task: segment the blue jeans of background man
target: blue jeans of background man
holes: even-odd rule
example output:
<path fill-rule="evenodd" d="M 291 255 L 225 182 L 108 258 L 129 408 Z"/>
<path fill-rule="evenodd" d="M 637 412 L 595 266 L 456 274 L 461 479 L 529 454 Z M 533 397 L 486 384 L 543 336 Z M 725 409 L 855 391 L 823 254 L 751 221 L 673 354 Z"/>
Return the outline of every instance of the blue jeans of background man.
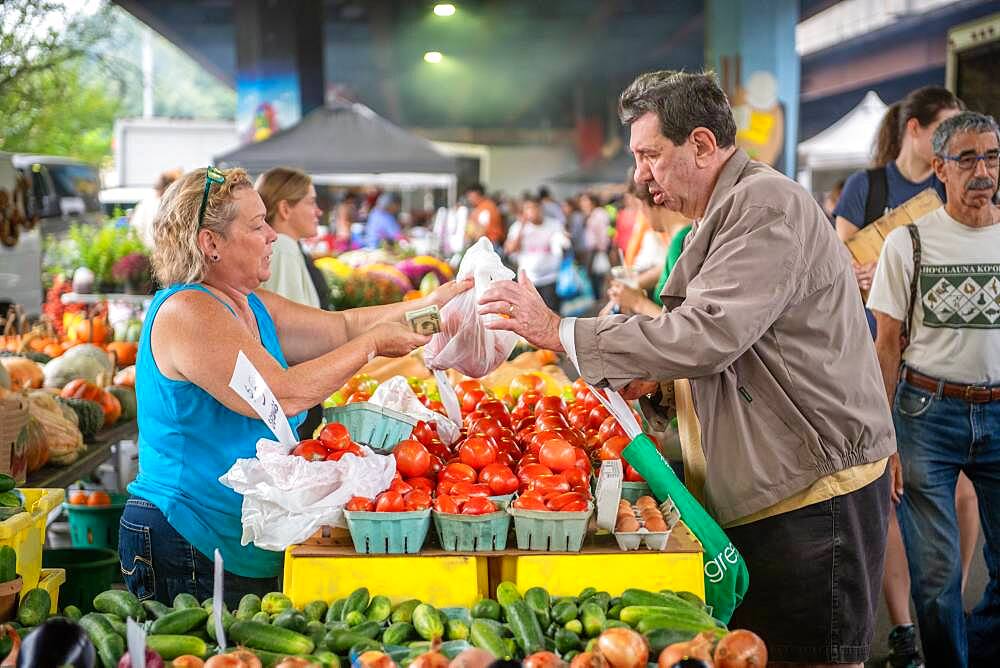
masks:
<path fill-rule="evenodd" d="M 197 550 L 172 527 L 159 509 L 147 500 L 132 496 L 127 501 L 120 523 L 119 552 L 123 580 L 128 589 L 141 600 L 154 599 L 170 606 L 178 593 L 191 593 L 199 602 L 213 596 L 214 576 L 214 561 Z M 253 593 L 263 597 L 268 592 L 280 590 L 279 578 L 247 578 L 226 571 L 224 577 L 224 600 L 229 609 L 235 610 L 244 594 Z"/>
<path fill-rule="evenodd" d="M 897 512 L 906 549 L 922 644 L 928 667 L 1000 666 L 1000 401 L 976 404 L 919 389 L 903 381 L 897 388 L 893 411 L 904 481 L 904 494 Z M 980 518 L 985 538 L 984 552 L 989 578 L 983 598 L 966 619 L 962 603 L 959 533 L 955 504 L 955 489 L 960 470 L 972 481 L 978 498 Z"/>

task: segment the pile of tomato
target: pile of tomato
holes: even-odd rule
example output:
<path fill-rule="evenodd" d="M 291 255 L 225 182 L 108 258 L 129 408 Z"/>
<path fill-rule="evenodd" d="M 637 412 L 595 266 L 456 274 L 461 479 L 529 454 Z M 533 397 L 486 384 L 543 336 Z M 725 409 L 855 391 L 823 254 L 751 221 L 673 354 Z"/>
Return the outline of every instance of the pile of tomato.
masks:
<path fill-rule="evenodd" d="M 463 415 L 462 436 L 451 446 L 442 442 L 433 423 L 418 422 L 409 438 L 400 442 L 393 451 L 398 473 L 390 488 L 374 499 L 356 497 L 346 506 L 351 510 L 399 511 L 424 509 L 431 506 L 440 512 L 476 515 L 498 511 L 498 506 L 487 497 L 518 494 L 512 505 L 519 509 L 562 512 L 585 511 L 591 506 L 590 478 L 593 470 L 602 460 L 619 459 L 630 439 L 581 379 L 573 384 L 573 400 L 568 403 L 558 396 L 543 396 L 540 387 L 519 388 L 518 396 L 502 401 L 490 396 L 478 381 L 468 379 L 455 387 Z M 623 462 L 626 482 L 643 480 L 627 462 Z"/>
<path fill-rule="evenodd" d="M 363 457 L 364 453 L 360 446 L 353 441 L 348 430 L 342 423 L 328 423 L 323 428 L 317 439 L 307 439 L 300 441 L 290 454 L 301 457 L 309 461 L 338 461 L 347 454 Z"/>

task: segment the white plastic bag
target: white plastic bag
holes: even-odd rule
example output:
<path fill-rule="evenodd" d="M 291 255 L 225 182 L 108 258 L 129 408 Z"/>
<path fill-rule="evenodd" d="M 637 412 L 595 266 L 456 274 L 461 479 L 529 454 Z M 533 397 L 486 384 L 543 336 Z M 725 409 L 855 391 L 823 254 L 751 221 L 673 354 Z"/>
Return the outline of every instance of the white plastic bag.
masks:
<path fill-rule="evenodd" d="M 407 381 L 403 376 L 394 376 L 379 385 L 369 400 L 370 403 L 406 414 L 426 422 L 433 422 L 436 426 L 438 435 L 444 443 L 450 444 L 456 441 L 460 434 L 460 426 L 447 417 L 429 409 L 420 402 Z"/>
<path fill-rule="evenodd" d="M 466 252 L 461 262 L 456 278 L 461 280 L 470 276 L 474 277 L 474 288 L 459 295 L 446 304 L 441 312 L 441 332 L 434 335 L 424 349 L 424 360 L 430 370 L 453 369 L 471 378 L 480 378 L 492 372 L 506 360 L 520 337 L 512 332 L 486 329 L 485 324 L 501 317 L 495 314 L 480 316 L 478 312 L 478 300 L 494 281 L 512 280 L 515 276 L 514 272 L 502 264 L 489 239 L 483 237 Z"/>
<path fill-rule="evenodd" d="M 303 541 L 323 526 L 345 526 L 342 509 L 353 495 L 372 498 L 389 487 L 395 473 L 395 458 L 378 454 L 363 446 L 364 458 L 349 453 L 336 462 L 310 462 L 298 456 L 290 455 L 286 446 L 266 438 L 257 442 L 257 458 L 239 460 L 218 480 L 243 496 L 242 515 L 243 533 L 241 543 L 246 545 L 252 542 L 259 548 L 279 551 Z"/>

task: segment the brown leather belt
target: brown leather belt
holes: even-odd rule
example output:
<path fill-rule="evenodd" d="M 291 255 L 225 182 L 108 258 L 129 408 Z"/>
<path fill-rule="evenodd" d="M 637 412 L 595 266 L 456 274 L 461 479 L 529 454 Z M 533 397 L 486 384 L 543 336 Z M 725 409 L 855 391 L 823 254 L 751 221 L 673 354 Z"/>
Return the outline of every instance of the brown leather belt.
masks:
<path fill-rule="evenodd" d="M 905 368 L 903 375 L 903 380 L 918 388 L 928 392 L 937 393 L 940 386 L 943 397 L 960 399 L 969 403 L 981 404 L 1000 400 L 1000 386 L 977 386 L 943 382 L 938 379 L 918 373 L 910 368 Z"/>

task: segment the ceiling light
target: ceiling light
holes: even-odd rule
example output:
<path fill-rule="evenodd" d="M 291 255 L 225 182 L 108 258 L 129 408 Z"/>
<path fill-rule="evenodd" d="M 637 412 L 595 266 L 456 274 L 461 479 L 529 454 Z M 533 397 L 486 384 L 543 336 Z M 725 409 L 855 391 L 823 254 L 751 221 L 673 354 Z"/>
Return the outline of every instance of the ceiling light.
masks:
<path fill-rule="evenodd" d="M 430 51 L 425 53 L 423 57 L 424 61 L 429 63 L 436 64 L 441 62 L 443 57 L 442 53 L 437 51 Z"/>
<path fill-rule="evenodd" d="M 433 9 L 434 14 L 440 17 L 448 17 L 454 15 L 456 11 L 456 9 L 454 5 L 450 3 L 441 3 L 435 5 Z"/>

